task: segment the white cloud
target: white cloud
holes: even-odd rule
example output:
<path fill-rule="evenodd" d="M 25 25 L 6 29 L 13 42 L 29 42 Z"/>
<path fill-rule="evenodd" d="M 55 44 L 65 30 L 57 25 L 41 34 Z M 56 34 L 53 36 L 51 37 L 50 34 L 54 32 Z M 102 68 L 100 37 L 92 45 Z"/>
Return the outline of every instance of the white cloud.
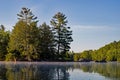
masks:
<path fill-rule="evenodd" d="M 114 27 L 108 26 L 92 26 L 80 25 L 73 25 L 72 28 L 83 29 L 110 29 Z"/>
<path fill-rule="evenodd" d="M 102 25 L 104 26 L 99 26 L 89 25 L 91 26 L 85 25 L 74 25 L 72 26 L 71 24 L 71 29 L 74 31 L 79 31 L 77 30 L 82 31 L 115 31 L 119 29 L 120 29 L 120 27 L 118 26 L 110 26 Z"/>

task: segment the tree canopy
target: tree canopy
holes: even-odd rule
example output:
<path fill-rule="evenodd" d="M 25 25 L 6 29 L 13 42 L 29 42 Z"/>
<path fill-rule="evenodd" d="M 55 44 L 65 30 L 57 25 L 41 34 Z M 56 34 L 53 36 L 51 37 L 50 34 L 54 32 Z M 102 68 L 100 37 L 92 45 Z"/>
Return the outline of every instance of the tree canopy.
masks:
<path fill-rule="evenodd" d="M 54 35 L 56 46 L 56 48 L 57 52 L 56 52 L 58 56 L 59 59 L 64 58 L 62 57 L 66 55 L 65 54 L 68 50 L 69 52 L 70 46 L 70 44 L 73 40 L 71 36 L 72 35 L 72 31 L 70 31 L 70 27 L 67 27 L 67 22 L 69 22 L 65 19 L 67 18 L 63 13 L 59 12 L 58 13 L 54 15 L 52 21 L 51 19 L 51 24 L 53 27 Z"/>
<path fill-rule="evenodd" d="M 63 13 L 59 12 L 56 14 L 55 15 L 51 21 L 50 21 L 52 26 L 48 25 L 45 23 L 41 24 L 43 25 L 38 26 L 37 23 L 38 22 L 37 18 L 32 12 L 29 8 L 23 7 L 20 12 L 21 13 L 17 14 L 18 18 L 18 20 L 14 26 L 12 31 L 9 34 L 6 30 L 5 32 L 5 27 L 2 25 L 1 24 L 0 31 L 0 59 L 9 61 L 14 60 L 14 61 L 19 60 L 25 60 L 29 61 L 40 60 L 63 60 L 66 56 L 66 58 L 73 58 L 69 56 L 72 54 L 68 54 L 70 47 L 70 43 L 73 41 L 72 36 L 72 32 L 70 29 L 70 27 L 67 27 L 67 22 L 66 18 L 67 18 Z M 57 48 L 58 46 L 58 50 Z M 67 59 L 69 60 L 71 59 Z M 60 58 L 62 59 L 59 59 Z"/>
<path fill-rule="evenodd" d="M 9 52 L 7 50 L 9 39 L 10 32 L 6 31 L 5 32 L 5 28 L 2 24 L 0 27 L 0 60 L 5 60 L 5 55 Z"/>
<path fill-rule="evenodd" d="M 78 61 L 82 59 L 84 60 L 93 61 L 103 62 L 106 61 L 120 61 L 120 41 L 115 41 L 111 43 L 106 45 L 105 46 L 100 48 L 97 50 L 90 50 L 84 51 L 80 53 L 73 55 L 76 56 L 80 56 L 76 58 L 78 59 L 74 59 Z"/>

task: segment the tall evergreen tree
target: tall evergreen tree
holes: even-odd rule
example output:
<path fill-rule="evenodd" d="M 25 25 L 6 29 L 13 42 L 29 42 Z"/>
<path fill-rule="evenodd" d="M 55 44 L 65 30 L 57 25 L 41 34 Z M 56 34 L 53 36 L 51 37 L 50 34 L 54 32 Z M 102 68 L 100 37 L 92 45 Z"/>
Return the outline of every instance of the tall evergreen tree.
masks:
<path fill-rule="evenodd" d="M 17 14 L 19 20 L 20 20 L 24 21 L 28 23 L 35 22 L 35 20 L 38 18 L 36 17 L 35 16 L 30 9 L 29 9 L 25 7 L 23 7 L 19 14 Z"/>
<path fill-rule="evenodd" d="M 39 47 L 40 51 L 39 49 L 40 53 L 40 56 L 42 60 L 52 60 L 54 57 L 54 39 L 52 31 L 50 27 L 50 26 L 45 23 L 44 22 L 41 26 L 40 24 L 39 31 L 40 31 L 39 34 Z"/>
<path fill-rule="evenodd" d="M 54 15 L 52 21 L 51 19 L 51 24 L 53 27 L 53 31 L 54 29 L 55 37 L 54 35 L 55 38 L 57 49 L 58 58 L 63 58 L 63 57 L 67 51 L 69 51 L 70 48 L 70 44 L 73 40 L 71 36 L 72 35 L 72 31 L 70 31 L 70 27 L 67 27 L 67 22 L 69 22 L 65 19 L 67 18 L 63 13 L 59 12 L 58 13 Z"/>
<path fill-rule="evenodd" d="M 22 12 L 21 10 L 20 14 L 17 14 L 19 18 L 19 20 L 16 25 L 15 25 L 10 38 L 9 49 L 9 51 L 16 52 L 16 50 L 20 53 L 22 53 L 20 54 L 26 58 L 26 59 L 30 61 L 31 60 L 37 57 L 37 50 L 36 50 L 38 39 L 37 40 L 38 34 L 37 36 L 38 32 L 37 23 L 36 18 L 32 13 L 30 9 L 26 8 L 22 8 Z"/>

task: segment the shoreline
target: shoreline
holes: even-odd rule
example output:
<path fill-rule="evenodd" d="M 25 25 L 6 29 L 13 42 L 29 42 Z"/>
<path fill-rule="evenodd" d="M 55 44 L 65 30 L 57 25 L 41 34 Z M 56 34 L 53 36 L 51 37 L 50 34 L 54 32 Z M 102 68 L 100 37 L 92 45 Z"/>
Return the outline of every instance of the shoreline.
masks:
<path fill-rule="evenodd" d="M 84 62 L 78 61 L 0 61 L 0 63 L 120 63 L 120 62 L 116 61 L 112 61 L 102 62 L 88 61 L 89 62 L 82 61 Z"/>

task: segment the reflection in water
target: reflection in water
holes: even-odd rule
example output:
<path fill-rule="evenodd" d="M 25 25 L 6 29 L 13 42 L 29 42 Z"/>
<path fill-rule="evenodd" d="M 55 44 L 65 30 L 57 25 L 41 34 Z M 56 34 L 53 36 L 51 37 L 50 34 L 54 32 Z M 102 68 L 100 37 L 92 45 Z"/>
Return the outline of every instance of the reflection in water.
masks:
<path fill-rule="evenodd" d="M 49 62 L 51 63 L 43 62 L 45 63 L 41 62 L 27 62 L 29 63 L 25 62 L 17 62 L 16 64 L 12 63 L 0 63 L 0 80 L 73 80 L 69 77 L 73 75 L 70 75 L 70 72 L 75 73 L 75 70 L 80 71 L 82 70 L 81 74 L 75 74 L 79 76 L 80 75 L 83 73 L 89 73 L 93 75 L 96 75 L 91 73 L 96 73 L 101 74 L 98 76 L 103 76 L 103 80 L 105 76 L 106 78 L 105 80 L 109 78 L 109 79 L 114 80 L 120 80 L 120 63 L 115 63 L 117 62 L 113 63 L 81 63 L 75 62 L 77 63 L 72 62 L 66 63 L 58 62 L 60 63 L 54 62 L 55 63 Z M 79 80 L 80 78 L 81 77 L 76 78 Z M 86 80 L 87 80 L 87 78 L 83 78 Z M 86 77 L 88 77 L 87 75 Z"/>
<path fill-rule="evenodd" d="M 108 78 L 104 80 L 119 80 L 120 80 L 120 63 L 114 62 L 110 62 L 106 63 L 81 63 L 78 65 L 79 64 L 75 65 L 74 66 L 75 69 L 80 69 L 81 70 L 85 73 L 86 72 L 88 72 L 92 74 L 93 73 L 97 73 L 104 77 Z M 101 79 L 103 80 L 105 79 Z"/>

